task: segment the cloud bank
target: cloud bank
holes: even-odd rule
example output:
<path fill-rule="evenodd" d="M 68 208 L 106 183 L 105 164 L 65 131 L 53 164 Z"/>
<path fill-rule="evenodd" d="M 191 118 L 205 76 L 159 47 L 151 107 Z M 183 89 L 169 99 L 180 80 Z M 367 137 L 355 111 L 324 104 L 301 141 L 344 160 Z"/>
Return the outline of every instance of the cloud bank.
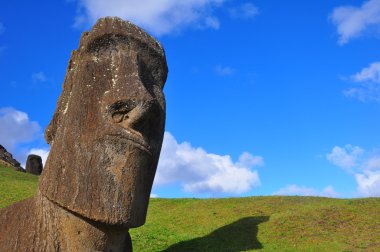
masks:
<path fill-rule="evenodd" d="M 352 39 L 357 38 L 369 32 L 380 34 L 380 0 L 370 0 L 364 2 L 360 7 L 348 6 L 342 6 L 335 8 L 330 16 L 330 19 L 337 28 L 337 32 L 339 36 L 339 44 L 343 45 L 347 43 Z"/>
<path fill-rule="evenodd" d="M 219 20 L 213 13 L 214 10 L 223 4 L 226 0 L 184 0 L 180 1 L 174 0 L 74 0 L 79 4 L 79 9 L 74 26 L 79 27 L 86 24 L 93 24 L 98 18 L 106 16 L 117 16 L 129 20 L 138 25 L 146 29 L 156 35 L 162 35 L 177 32 L 187 27 L 191 27 L 201 29 L 211 28 L 212 29 L 218 29 L 220 24 Z"/>
<path fill-rule="evenodd" d="M 345 170 L 355 178 L 357 185 L 357 191 L 359 196 L 370 197 L 376 197 L 380 196 L 380 152 L 376 150 L 369 152 L 357 146 L 347 145 L 343 147 L 335 146 L 330 153 L 326 155 L 327 159 L 333 164 Z"/>
<path fill-rule="evenodd" d="M 188 142 L 178 143 L 176 140 L 168 131 L 165 135 L 160 159 L 154 184 L 157 186 L 174 183 L 180 183 L 184 191 L 193 193 L 216 194 L 238 194 L 246 192 L 250 190 L 254 187 L 260 185 L 260 179 L 257 171 L 253 171 L 251 167 L 263 165 L 263 158 L 259 156 L 253 156 L 246 152 L 241 155 L 238 161 L 234 163 L 228 155 L 224 156 L 208 153 L 201 148 L 194 148 Z"/>

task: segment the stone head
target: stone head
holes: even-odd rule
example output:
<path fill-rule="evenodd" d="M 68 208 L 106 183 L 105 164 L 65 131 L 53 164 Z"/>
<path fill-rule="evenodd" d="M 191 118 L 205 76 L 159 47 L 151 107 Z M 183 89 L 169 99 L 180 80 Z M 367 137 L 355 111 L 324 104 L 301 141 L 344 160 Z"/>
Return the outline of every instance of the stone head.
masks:
<path fill-rule="evenodd" d="M 77 50 L 72 52 L 62 90 L 53 118 L 46 130 L 45 138 L 52 147 L 41 177 L 39 190 L 45 197 L 72 212 L 89 219 L 107 224 L 129 227 L 136 227 L 144 224 L 152 185 L 157 166 L 163 138 L 165 119 L 165 98 L 162 90 L 167 77 L 167 68 L 164 50 L 158 42 L 144 31 L 131 23 L 120 19 L 107 17 L 98 20 L 90 32 L 83 33 Z"/>
<path fill-rule="evenodd" d="M 42 159 L 40 156 L 33 154 L 29 154 L 31 155 L 28 155 L 26 163 L 26 172 L 37 175 L 40 175 L 43 169 Z"/>

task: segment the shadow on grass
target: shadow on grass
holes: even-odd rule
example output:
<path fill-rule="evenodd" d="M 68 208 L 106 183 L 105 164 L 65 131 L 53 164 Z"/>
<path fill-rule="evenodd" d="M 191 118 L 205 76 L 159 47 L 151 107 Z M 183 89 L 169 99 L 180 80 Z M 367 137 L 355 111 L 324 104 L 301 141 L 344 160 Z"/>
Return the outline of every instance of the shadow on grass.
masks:
<path fill-rule="evenodd" d="M 260 216 L 256 217 L 247 217 L 222 227 L 205 236 L 186 241 L 183 241 L 173 245 L 162 251 L 163 252 L 168 252 L 172 251 L 183 252 L 205 251 L 232 252 L 243 251 L 262 248 L 262 244 L 257 240 L 258 229 L 258 225 L 269 220 L 269 216 Z"/>

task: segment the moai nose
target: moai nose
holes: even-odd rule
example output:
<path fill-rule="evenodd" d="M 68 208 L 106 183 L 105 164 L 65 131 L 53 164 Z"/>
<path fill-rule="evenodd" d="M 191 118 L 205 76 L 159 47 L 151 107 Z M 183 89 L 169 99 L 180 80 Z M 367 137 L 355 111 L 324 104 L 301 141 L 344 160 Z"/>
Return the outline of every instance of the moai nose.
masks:
<path fill-rule="evenodd" d="M 113 122 L 118 124 L 122 127 L 139 135 L 142 137 L 149 137 L 152 128 L 157 127 L 158 122 L 157 122 L 159 111 L 159 106 L 156 100 L 152 99 L 152 100 L 138 102 L 133 100 L 129 100 L 122 105 L 122 109 L 112 115 Z"/>
<path fill-rule="evenodd" d="M 125 120 L 126 126 L 133 130 L 137 131 L 145 137 L 149 137 L 153 127 L 157 127 L 157 116 L 159 112 L 158 109 L 158 104 L 156 100 L 151 100 L 140 105 L 139 103 L 127 116 L 129 117 Z"/>
<path fill-rule="evenodd" d="M 124 64 L 120 66 L 121 72 L 131 73 L 125 78 L 121 78 L 116 81 L 116 86 L 120 86 L 125 85 L 126 82 L 129 83 L 129 87 L 128 92 L 125 92 L 125 97 L 123 97 L 111 107 L 113 112 L 112 116 L 113 122 L 117 124 L 132 133 L 134 133 L 148 140 L 154 132 L 154 128 L 160 128 L 160 124 L 162 113 L 160 105 L 152 91 L 152 87 L 155 85 L 154 81 L 149 74 L 148 70 L 143 67 L 138 55 L 136 54 L 132 54 L 128 56 L 129 64 Z"/>

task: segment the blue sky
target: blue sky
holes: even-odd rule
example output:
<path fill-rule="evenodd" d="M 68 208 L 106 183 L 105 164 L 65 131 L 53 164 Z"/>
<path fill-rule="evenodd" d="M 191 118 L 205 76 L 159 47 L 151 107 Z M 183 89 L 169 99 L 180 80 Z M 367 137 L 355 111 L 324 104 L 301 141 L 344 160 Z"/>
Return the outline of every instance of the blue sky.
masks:
<path fill-rule="evenodd" d="M 380 196 L 380 49 L 380 0 L 324 1 L 284 1 L 190 0 L 186 1 L 164 0 L 97 0 L 19 1 L 0 2 L 0 143 L 13 153 L 19 161 L 24 162 L 28 153 L 36 153 L 46 157 L 49 147 L 43 139 L 43 131 L 51 119 L 60 92 L 71 51 L 77 48 L 81 32 L 88 30 L 97 18 L 104 16 L 118 16 L 138 24 L 161 41 L 166 51 L 169 68 L 169 76 L 165 88 L 167 103 L 167 123 L 163 149 L 152 193 L 161 197 L 219 197 L 265 195 L 310 195 L 334 197 L 359 197 Z"/>

